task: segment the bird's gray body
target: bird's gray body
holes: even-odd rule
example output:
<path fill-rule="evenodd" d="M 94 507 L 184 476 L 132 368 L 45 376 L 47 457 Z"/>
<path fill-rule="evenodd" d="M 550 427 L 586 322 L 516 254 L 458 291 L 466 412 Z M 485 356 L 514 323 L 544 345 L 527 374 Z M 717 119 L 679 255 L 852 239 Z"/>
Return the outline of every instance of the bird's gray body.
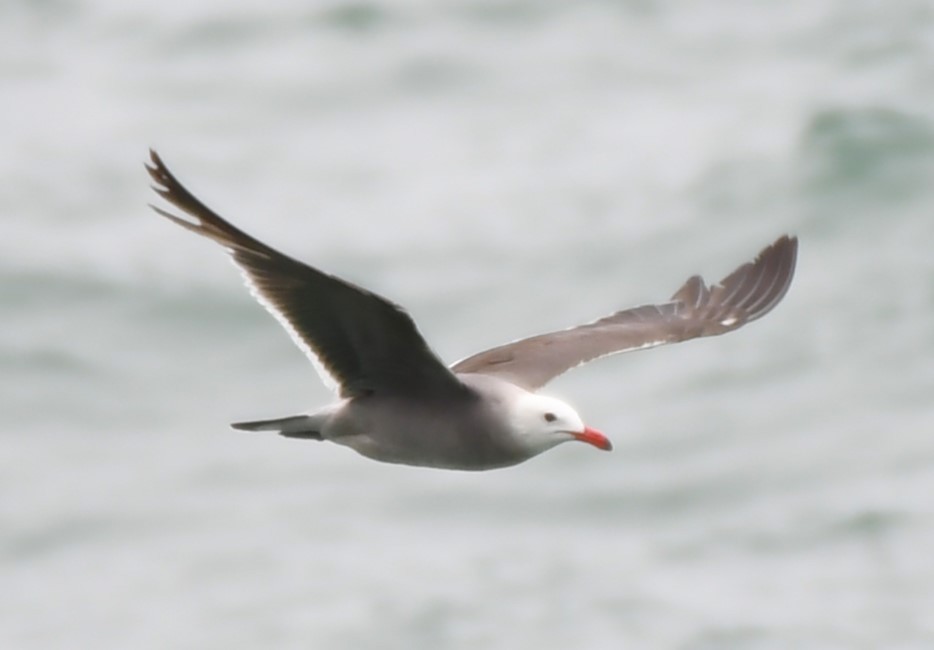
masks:
<path fill-rule="evenodd" d="M 492 377 L 466 374 L 457 376 L 472 392 L 459 397 L 441 400 L 413 400 L 410 396 L 394 394 L 372 394 L 352 398 L 307 416 L 310 429 L 318 429 L 321 439 L 347 446 L 366 457 L 386 462 L 459 470 L 487 470 L 516 464 L 532 457 L 532 452 L 514 443 L 506 426 L 508 398 L 515 389 L 507 383 Z"/>
<path fill-rule="evenodd" d="M 563 402 L 534 394 L 550 380 L 577 365 L 608 355 L 732 331 L 770 312 L 785 295 L 794 273 L 798 240 L 784 236 L 762 251 L 754 261 L 741 266 L 715 286 L 707 286 L 699 276 L 692 276 L 668 302 L 623 310 L 587 324 L 528 338 L 483 351 L 447 368 L 431 350 L 404 309 L 382 297 L 284 255 L 233 226 L 194 197 L 152 151 L 149 170 L 159 194 L 191 217 L 190 221 L 154 207 L 172 221 L 225 247 L 243 274 L 253 295 L 276 317 L 319 370 L 324 380 L 336 388 L 340 399 L 327 407 L 304 415 L 234 424 L 235 428 L 254 431 L 273 430 L 287 437 L 329 441 L 350 447 L 366 457 L 385 462 L 460 470 L 485 470 L 518 464 L 560 443 L 576 438 L 607 450 L 612 447 L 604 435 L 583 425 L 577 413 Z"/>
<path fill-rule="evenodd" d="M 440 400 L 413 400 L 411 396 L 387 391 L 349 398 L 308 414 L 277 419 L 235 423 L 234 428 L 253 431 L 273 430 L 287 437 L 328 441 L 349 447 L 366 457 L 385 462 L 460 470 L 485 470 L 513 465 L 528 459 L 535 454 L 510 438 L 507 425 L 509 398 L 520 389 L 494 377 L 472 374 L 456 375 L 470 390 L 462 395 Z"/>

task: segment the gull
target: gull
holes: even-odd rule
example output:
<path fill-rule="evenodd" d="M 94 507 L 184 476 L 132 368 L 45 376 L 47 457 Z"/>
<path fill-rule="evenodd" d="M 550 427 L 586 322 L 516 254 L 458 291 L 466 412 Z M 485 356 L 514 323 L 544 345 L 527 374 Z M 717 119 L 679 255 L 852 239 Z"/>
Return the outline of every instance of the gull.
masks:
<path fill-rule="evenodd" d="M 692 276 L 665 302 L 621 310 L 592 322 L 507 343 L 446 366 L 424 340 L 410 315 L 400 306 L 375 293 L 285 255 L 240 230 L 206 206 L 180 183 L 153 150 L 147 168 L 157 193 L 185 217 L 151 205 L 156 212 L 175 223 L 222 246 L 241 271 L 252 295 L 277 319 L 337 395 L 334 402 L 316 410 L 289 417 L 233 423 L 233 428 L 250 431 L 272 431 L 289 438 L 327 441 L 349 447 L 365 457 L 384 462 L 457 470 L 487 470 L 519 464 L 566 441 L 580 441 L 609 452 L 613 445 L 603 433 L 585 425 L 577 411 L 564 401 L 537 392 L 552 379 L 579 365 L 614 354 L 731 332 L 769 313 L 782 299 L 793 281 L 798 239 L 784 234 L 760 252 L 753 261 L 741 265 L 715 285 L 708 286 L 700 276 Z"/>

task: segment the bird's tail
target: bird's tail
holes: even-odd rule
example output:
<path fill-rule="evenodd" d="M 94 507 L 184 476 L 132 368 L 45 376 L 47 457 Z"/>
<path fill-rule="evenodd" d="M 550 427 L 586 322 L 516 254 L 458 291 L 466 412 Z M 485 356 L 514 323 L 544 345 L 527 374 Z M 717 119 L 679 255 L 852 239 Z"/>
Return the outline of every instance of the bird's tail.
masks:
<path fill-rule="evenodd" d="M 239 430 L 252 431 L 275 431 L 284 437 L 322 440 L 321 429 L 321 419 L 310 415 L 299 415 L 281 418 L 244 422 L 231 423 L 232 427 Z"/>

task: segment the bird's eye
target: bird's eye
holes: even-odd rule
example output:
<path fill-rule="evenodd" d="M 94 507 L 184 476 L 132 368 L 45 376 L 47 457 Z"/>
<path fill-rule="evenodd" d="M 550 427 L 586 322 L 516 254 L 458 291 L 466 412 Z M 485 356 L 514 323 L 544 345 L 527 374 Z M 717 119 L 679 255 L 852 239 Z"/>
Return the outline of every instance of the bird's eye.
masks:
<path fill-rule="evenodd" d="M 546 412 L 543 417 L 546 422 L 554 422 L 557 418 L 555 414 L 550 412 Z"/>

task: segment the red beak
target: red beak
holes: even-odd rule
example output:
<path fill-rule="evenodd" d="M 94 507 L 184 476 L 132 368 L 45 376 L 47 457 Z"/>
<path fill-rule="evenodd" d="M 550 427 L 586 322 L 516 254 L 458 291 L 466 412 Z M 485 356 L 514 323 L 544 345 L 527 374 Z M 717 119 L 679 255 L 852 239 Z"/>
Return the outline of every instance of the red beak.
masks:
<path fill-rule="evenodd" d="M 613 447 L 609 439 L 601 432 L 589 427 L 585 427 L 583 432 L 573 434 L 576 440 L 590 444 L 602 450 L 611 451 Z"/>

